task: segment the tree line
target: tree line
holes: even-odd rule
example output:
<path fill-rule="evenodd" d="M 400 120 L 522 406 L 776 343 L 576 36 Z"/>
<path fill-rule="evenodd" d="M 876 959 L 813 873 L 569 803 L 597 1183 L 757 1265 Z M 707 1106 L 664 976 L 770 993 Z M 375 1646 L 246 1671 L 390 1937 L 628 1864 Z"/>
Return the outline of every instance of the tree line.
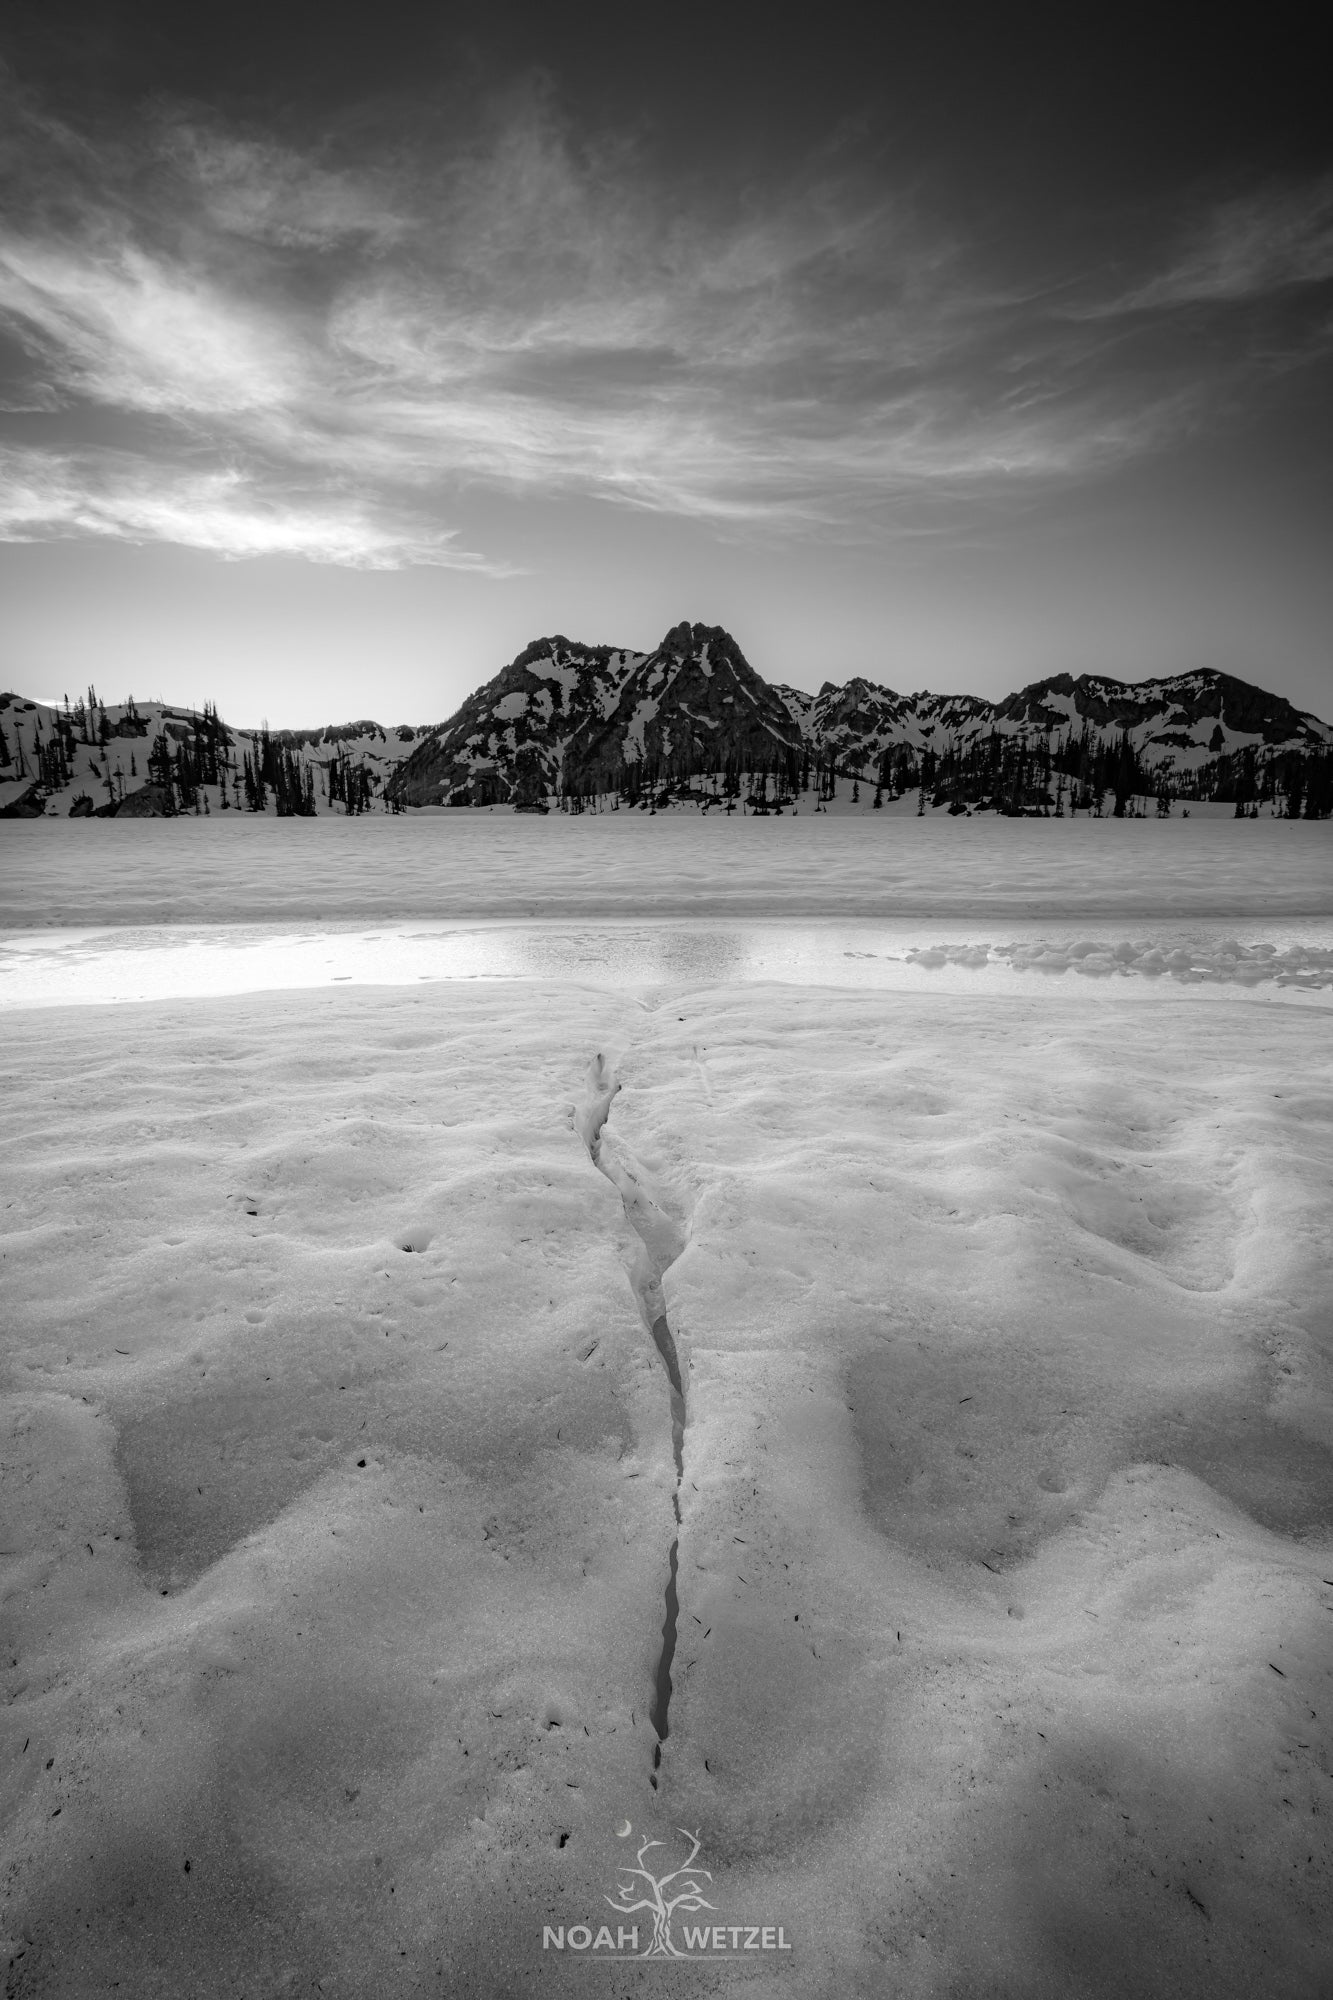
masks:
<path fill-rule="evenodd" d="M 1212 756 L 1193 771 L 1147 766 L 1127 730 L 1107 739 L 1086 724 L 1078 731 L 986 735 L 936 748 L 891 743 L 874 759 L 831 743 L 794 745 L 759 733 L 722 752 L 698 736 L 669 753 L 619 760 L 611 769 L 552 764 L 532 737 L 519 744 L 512 768 L 477 773 L 455 788 L 452 803 L 562 809 L 654 809 L 674 801 L 752 812 L 782 812 L 805 798 L 819 811 L 849 786 L 854 803 L 870 788 L 874 808 L 916 792 L 918 809 L 993 810 L 1010 816 L 1127 815 L 1151 799 L 1160 815 L 1197 800 L 1232 805 L 1237 818 L 1267 813 L 1314 820 L 1333 817 L 1333 750 L 1280 750 L 1256 744 Z M 401 786 L 340 746 L 328 760 L 312 759 L 290 742 L 274 741 L 266 725 L 241 751 L 212 704 L 200 712 L 166 717 L 144 752 L 146 776 L 163 815 L 228 810 L 313 816 L 319 799 L 347 814 L 403 810 Z M 0 772 L 32 780 L 44 795 L 63 791 L 72 782 L 79 745 L 106 804 L 81 795 L 71 810 L 115 812 L 140 774 L 136 739 L 147 739 L 149 725 L 131 696 L 114 725 L 94 686 L 71 703 L 68 696 L 45 727 L 37 710 L 25 744 L 23 727 L 15 725 L 13 745 L 0 722 Z"/>
<path fill-rule="evenodd" d="M 271 803 L 278 816 L 315 816 L 318 797 L 349 814 L 369 812 L 380 799 L 385 810 L 402 811 L 400 802 L 384 798 L 381 776 L 362 758 L 352 758 L 341 745 L 327 761 L 309 758 L 288 742 L 275 741 L 265 724 L 248 748 L 240 747 L 210 702 L 199 712 L 165 715 L 148 743 L 149 724 L 131 695 L 114 724 L 94 687 L 71 703 L 67 694 L 46 725 L 35 705 L 27 738 L 20 719 L 11 719 L 13 742 L 0 721 L 0 774 L 33 781 L 38 794 L 49 796 L 67 789 L 81 767 L 106 796 L 100 806 L 85 792 L 72 801 L 72 814 L 114 815 L 141 778 L 138 742 L 143 741 L 143 776 L 152 790 L 154 807 L 163 816 L 210 814 L 213 809 L 265 813 Z M 78 748 L 90 753 L 76 766 Z"/>
<path fill-rule="evenodd" d="M 808 797 L 817 811 L 841 793 L 859 804 L 864 786 L 873 809 L 916 792 L 918 809 L 991 810 L 1007 816 L 1130 816 L 1150 801 L 1162 817 L 1178 803 L 1208 802 L 1234 805 L 1236 817 L 1257 816 L 1262 809 L 1286 818 L 1324 819 L 1333 815 L 1333 750 L 1277 750 L 1256 746 L 1211 757 L 1194 770 L 1173 770 L 1147 764 L 1126 729 L 1108 740 L 1085 724 L 1079 732 L 1003 735 L 997 730 L 963 745 L 947 742 L 940 749 L 893 743 L 871 760 L 829 745 L 748 744 L 719 758 L 699 743 L 670 755 L 624 760 L 610 772 L 558 768 L 548 777 L 535 746 L 521 748 L 511 776 L 497 769 L 481 774 L 456 790 L 452 803 L 558 807 L 563 811 L 648 809 L 676 802 L 777 813 Z"/>

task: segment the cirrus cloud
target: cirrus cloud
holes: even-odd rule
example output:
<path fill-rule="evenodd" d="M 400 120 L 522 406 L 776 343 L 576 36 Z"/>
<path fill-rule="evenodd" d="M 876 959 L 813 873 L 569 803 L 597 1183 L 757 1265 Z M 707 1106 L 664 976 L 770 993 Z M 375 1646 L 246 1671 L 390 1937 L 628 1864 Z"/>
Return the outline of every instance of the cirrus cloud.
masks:
<path fill-rule="evenodd" d="M 21 428 L 0 463 L 0 536 L 85 535 L 172 541 L 234 557 L 278 552 L 356 566 L 507 567 L 459 545 L 470 490 L 580 496 L 711 521 L 731 533 L 811 530 L 855 537 L 917 532 L 930 510 L 973 509 L 1104 473 L 1163 447 L 1236 383 L 1252 363 L 1243 346 L 1187 362 L 1143 327 L 1327 273 L 1332 209 L 1326 188 L 1217 209 L 1175 261 L 1110 294 L 1067 271 L 1021 289 L 1003 282 L 977 245 L 869 179 L 809 176 L 755 202 L 683 205 L 614 149 L 577 145 L 541 92 L 517 100 L 486 137 L 453 146 L 325 139 L 309 153 L 270 134 L 227 129 L 196 108 L 155 106 L 134 143 L 75 133 L 11 88 L 10 110 L 27 143 L 4 154 L 13 222 L 0 236 L 0 326 L 14 354 L 0 405 Z"/>
<path fill-rule="evenodd" d="M 137 455 L 110 450 L 63 453 L 0 448 L 0 539 L 19 541 L 74 538 L 169 543 L 234 560 L 277 554 L 362 569 L 393 569 L 412 562 L 505 575 L 507 568 L 458 546 L 452 530 L 423 530 L 411 521 L 399 521 L 351 496 L 280 490 L 238 467 L 170 468 Z"/>

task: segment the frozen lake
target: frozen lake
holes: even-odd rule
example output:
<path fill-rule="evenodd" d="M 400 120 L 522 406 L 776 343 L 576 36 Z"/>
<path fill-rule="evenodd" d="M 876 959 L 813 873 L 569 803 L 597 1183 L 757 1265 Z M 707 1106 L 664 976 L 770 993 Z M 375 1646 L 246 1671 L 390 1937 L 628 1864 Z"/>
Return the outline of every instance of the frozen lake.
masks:
<path fill-rule="evenodd" d="M 1237 821 L 1224 816 L 1137 820 L 1021 820 L 858 810 L 841 800 L 836 811 L 763 818 L 631 813 L 533 816 L 467 811 L 282 821 L 239 813 L 162 821 L 0 822 L 0 927 L 250 923 L 386 923 L 417 917 L 433 923 L 685 919 L 939 923 L 951 919 L 1101 921 L 1183 918 L 1270 923 L 1290 917 L 1333 916 L 1333 822 Z"/>

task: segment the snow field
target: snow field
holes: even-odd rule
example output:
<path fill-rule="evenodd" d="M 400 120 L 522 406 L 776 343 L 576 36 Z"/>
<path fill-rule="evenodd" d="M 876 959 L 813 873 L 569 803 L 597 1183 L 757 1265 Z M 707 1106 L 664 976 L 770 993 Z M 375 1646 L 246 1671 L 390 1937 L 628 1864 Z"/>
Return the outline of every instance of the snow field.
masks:
<path fill-rule="evenodd" d="M 386 921 L 392 918 L 645 918 L 687 915 L 744 918 L 1077 918 L 1213 917 L 1226 922 L 1333 914 L 1333 823 L 1201 818 L 1159 820 L 1015 820 L 851 811 L 823 815 L 806 810 L 777 817 L 620 813 L 539 816 L 466 810 L 279 821 L 241 813 L 164 821 L 14 821 L 0 823 L 0 931 L 47 925 Z"/>
<path fill-rule="evenodd" d="M 651 1032 L 620 1060 L 619 1128 L 659 1178 L 691 1191 L 690 1243 L 663 1283 L 689 1394 L 671 1784 L 739 1873 L 755 1875 L 750 1904 L 791 1911 L 824 1992 L 964 1993 L 1318 1993 L 1333 1967 L 1326 1902 L 1331 1505 L 1333 1495 L 1333 1381 L 1326 1309 L 1333 1066 L 1324 1024 L 1235 1007 L 1201 1018 L 1186 999 L 1143 1010 L 915 998 L 767 992 L 665 997 Z"/>
<path fill-rule="evenodd" d="M 1322 1011 L 1158 985 L 1151 1006 L 1101 984 L 1095 1008 L 1045 984 L 1018 996 L 674 983 L 634 996 L 561 981 L 309 993 L 8 1013 L 3 1184 L 9 1659 L 0 1753 L 10 1780 L 11 1923 L 31 1993 L 97 1992 L 130 1969 L 135 1994 L 412 1991 L 481 1994 L 592 1983 L 541 1957 L 542 1923 L 596 1921 L 625 1850 L 615 1833 L 701 1826 L 721 1921 L 780 1921 L 798 1948 L 790 1970 L 720 1968 L 706 1990 L 830 1994 L 1321 1994 L 1333 1973 L 1327 1916 L 1333 1382 L 1326 1308 L 1333 1057 Z M 643 1248 L 585 1143 L 589 1067 L 600 1054 L 619 1083 L 602 1137 L 608 1167 L 642 1189 L 686 1385 L 682 1524 L 675 1529 L 668 1385 L 630 1288 Z M 655 1794 L 649 1721 L 669 1545 L 679 1531 L 679 1611 L 669 1730 Z"/>
<path fill-rule="evenodd" d="M 496 1018 L 494 998 L 452 993 L 441 1007 L 398 996 L 96 1012 L 9 1042 L 25 1079 L 11 1103 L 5 1193 L 9 1507 L 6 1576 L 13 1658 L 2 1753 L 16 1796 L 6 1833 L 33 1992 L 96 1991 L 128 1966 L 137 1995 L 272 1990 L 285 1971 L 376 1992 L 404 1953 L 431 1990 L 482 1991 L 488 1910 L 540 1909 L 571 1871 L 558 1839 L 604 1827 L 644 1787 L 652 1737 L 646 1717 L 673 1477 L 669 1422 L 624 1273 L 635 1240 L 570 1121 L 567 1083 L 601 1033 L 603 1003 L 553 994 Z"/>

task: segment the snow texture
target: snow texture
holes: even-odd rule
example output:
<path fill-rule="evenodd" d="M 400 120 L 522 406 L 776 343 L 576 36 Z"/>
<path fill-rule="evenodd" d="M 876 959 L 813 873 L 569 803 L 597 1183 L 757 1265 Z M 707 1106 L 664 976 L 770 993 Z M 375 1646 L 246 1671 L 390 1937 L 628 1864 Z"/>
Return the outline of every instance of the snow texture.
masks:
<path fill-rule="evenodd" d="M 989 826 L 898 823 L 868 846 L 863 822 L 542 822 L 474 816 L 355 824 L 199 825 L 4 828 L 10 953 L 66 952 L 38 920 L 214 923 L 324 897 L 313 937 L 334 951 L 375 881 L 386 927 L 459 893 L 522 917 L 521 893 L 637 919 L 709 882 L 733 918 L 848 896 L 863 938 L 790 983 L 666 952 L 651 979 L 603 980 L 568 954 L 546 975 L 7 1009 L 0 1189 L 4 1295 L 4 1916 L 14 2000 L 127 1990 L 141 2000 L 230 1994 L 648 1992 L 648 1975 L 542 1952 L 543 1925 L 600 1923 L 627 1852 L 698 1827 L 716 1923 L 782 1925 L 793 1953 L 672 1973 L 690 1992 L 840 1996 L 1320 1996 L 1333 1984 L 1328 1906 L 1333 1474 L 1328 1206 L 1333 1167 L 1333 1045 L 1320 997 L 1231 977 L 1184 983 L 1170 943 L 1203 927 L 1235 969 L 1271 963 L 1236 912 L 1290 908 L 1306 971 L 1327 966 L 1327 830 L 1240 823 Z M 856 988 L 886 872 L 931 909 Z M 1084 977 L 1104 930 L 1069 921 L 1076 894 L 1125 925 L 1138 970 Z M 684 1393 L 673 1399 L 651 1317 L 667 1321 Z M 672 1632 L 669 1734 L 658 1720 L 666 1606 Z M 1039 862 L 1087 832 L 1066 875 Z M 1039 931 L 1064 964 L 1043 978 Z"/>

